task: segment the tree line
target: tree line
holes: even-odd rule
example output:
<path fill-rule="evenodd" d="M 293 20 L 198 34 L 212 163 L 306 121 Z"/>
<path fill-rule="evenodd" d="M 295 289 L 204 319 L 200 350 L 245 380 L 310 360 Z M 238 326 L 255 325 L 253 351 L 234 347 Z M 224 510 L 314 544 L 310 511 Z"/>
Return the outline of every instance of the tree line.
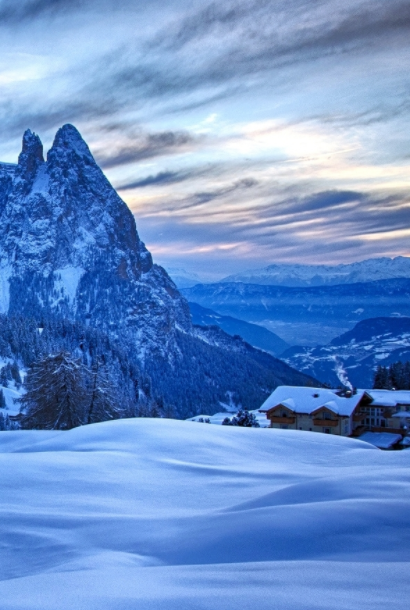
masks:
<path fill-rule="evenodd" d="M 374 378 L 373 389 L 404 390 L 410 390 L 410 362 L 408 361 L 404 363 L 402 361 L 398 361 L 387 366 L 378 365 Z"/>

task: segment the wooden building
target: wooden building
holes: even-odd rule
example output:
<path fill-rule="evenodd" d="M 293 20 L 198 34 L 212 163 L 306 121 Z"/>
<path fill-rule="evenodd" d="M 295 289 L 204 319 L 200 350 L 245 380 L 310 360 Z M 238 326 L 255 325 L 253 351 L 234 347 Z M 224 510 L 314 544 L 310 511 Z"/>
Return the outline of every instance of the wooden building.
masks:
<path fill-rule="evenodd" d="M 399 433 L 403 436 L 407 434 L 406 418 L 402 416 L 409 411 L 410 418 L 410 391 L 402 392 L 383 390 L 359 390 L 355 392 L 305 387 L 279 386 L 264 403 L 260 409 L 270 421 L 270 427 L 277 428 L 311 431 L 344 436 L 359 436 L 366 431 L 382 431 Z M 397 413 L 401 413 L 401 417 L 396 417 Z"/>

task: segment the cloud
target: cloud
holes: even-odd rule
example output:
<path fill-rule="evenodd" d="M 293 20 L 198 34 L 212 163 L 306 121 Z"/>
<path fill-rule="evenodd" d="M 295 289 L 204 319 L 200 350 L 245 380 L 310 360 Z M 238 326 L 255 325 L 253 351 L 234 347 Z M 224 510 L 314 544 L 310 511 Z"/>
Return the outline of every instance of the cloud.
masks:
<path fill-rule="evenodd" d="M 175 171 L 163 171 L 140 178 L 131 182 L 121 184 L 116 187 L 119 190 L 128 190 L 159 186 L 162 187 L 169 185 L 197 179 L 200 178 L 217 175 L 220 170 L 217 166 L 210 164 L 203 167 L 199 166 L 194 168 L 182 169 Z"/>
<path fill-rule="evenodd" d="M 138 133 L 132 141 L 107 150 L 96 151 L 96 157 L 103 168 L 110 168 L 160 156 L 178 154 L 191 150 L 201 142 L 203 141 L 204 137 L 191 134 L 187 131 L 166 131 L 154 133 Z"/>
<path fill-rule="evenodd" d="M 182 215 L 169 214 L 156 216 L 153 211 L 138 219 L 140 233 L 149 246 L 162 261 L 183 261 L 185 256 L 200 267 L 213 261 L 221 266 L 239 269 L 250 264 L 266 264 L 270 262 L 287 261 L 331 262 L 352 261 L 377 255 L 393 256 L 409 252 L 406 242 L 410 230 L 408 220 L 410 202 L 406 193 L 393 193 L 388 196 L 375 193 L 324 191 L 303 197 L 272 203 L 266 203 L 256 210 L 256 223 L 249 211 L 235 210 L 227 222 L 215 221 L 214 213 L 206 208 L 192 216 L 189 209 L 185 209 Z M 297 213 L 301 203 L 313 202 L 311 209 Z M 313 209 L 319 204 L 319 213 Z M 222 214 L 225 203 L 220 208 Z M 351 207 L 344 207 L 351 202 Z"/>
<path fill-rule="evenodd" d="M 77 11 L 90 3 L 83 0 L 20 0 L 17 2 L 14 0 L 4 0 L 0 5 L 0 25 L 15 24 L 20 22 L 29 21 L 41 17 L 51 17 Z"/>
<path fill-rule="evenodd" d="M 253 178 L 243 178 L 235 182 L 209 191 L 197 192 L 189 196 L 168 202 L 157 210 L 158 215 L 167 214 L 171 212 L 178 212 L 178 214 L 183 214 L 187 211 L 204 206 L 213 202 L 221 200 L 225 197 L 232 194 L 251 189 L 257 186 L 258 182 Z M 215 212 L 213 210 L 212 215 L 216 216 Z M 210 213 L 209 207 L 206 214 Z"/>
<path fill-rule="evenodd" d="M 405 47 L 410 28 L 410 6 L 407 0 L 375 1 L 362 0 L 340 4 L 334 0 L 307 2 L 299 0 L 293 3 L 273 0 L 246 2 L 213 3 L 175 19 L 153 34 L 147 33 L 114 48 L 109 52 L 96 57 L 80 69 L 85 83 L 79 94 L 82 99 L 104 99 L 111 104 L 113 111 L 134 107 L 137 100 L 146 104 L 150 99 L 162 103 L 168 112 L 197 108 L 237 95 L 256 86 L 267 86 L 288 87 L 292 79 L 284 78 L 289 69 L 300 69 L 302 65 L 308 65 L 308 71 L 317 72 L 317 60 L 322 61 L 337 55 L 343 55 L 343 62 L 360 53 L 372 53 L 381 47 L 387 52 L 397 45 Z M 269 72 L 269 81 L 260 79 Z M 379 120 L 374 115 L 367 120 Z"/>
<path fill-rule="evenodd" d="M 129 190 L 137 188 L 143 188 L 149 186 L 161 186 L 183 181 L 189 178 L 189 174 L 179 172 L 163 171 L 165 172 L 160 172 L 154 175 L 150 175 L 146 177 L 136 181 L 128 183 L 123 184 L 117 187 L 119 191 L 120 190 Z"/>
<path fill-rule="evenodd" d="M 337 208 L 343 204 L 363 201 L 367 199 L 367 195 L 358 192 L 333 190 L 318 193 L 302 199 L 294 204 L 291 209 L 292 213 L 307 212 L 316 212 L 333 208 Z"/>
<path fill-rule="evenodd" d="M 272 61 L 280 64 L 286 57 L 296 61 L 310 61 L 312 57 L 327 54 L 336 54 L 374 43 L 378 46 L 386 44 L 386 38 L 410 31 L 410 6 L 407 0 L 348 2 L 342 5 L 331 0 L 310 2 L 296 1 L 292 3 L 274 0 L 254 0 L 249 2 L 213 3 L 183 18 L 172 27 L 168 27 L 151 41 L 151 48 L 160 46 L 175 51 L 206 40 L 218 38 L 224 42 L 218 48 L 231 64 L 232 72 L 241 69 L 245 72 L 256 67 L 272 67 Z M 226 62 L 217 62 L 213 73 L 224 72 L 228 69 Z"/>

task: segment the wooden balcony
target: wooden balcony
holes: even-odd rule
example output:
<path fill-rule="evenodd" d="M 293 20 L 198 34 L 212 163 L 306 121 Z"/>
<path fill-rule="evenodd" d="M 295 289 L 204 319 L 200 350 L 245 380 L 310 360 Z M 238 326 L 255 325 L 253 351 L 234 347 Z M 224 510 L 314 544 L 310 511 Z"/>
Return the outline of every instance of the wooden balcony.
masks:
<path fill-rule="evenodd" d="M 363 421 L 367 416 L 368 418 L 369 414 L 358 412 L 360 413 L 354 413 L 353 416 L 353 421 L 358 422 Z"/>
<path fill-rule="evenodd" d="M 403 437 L 407 435 L 407 430 L 406 430 L 402 428 L 379 427 L 375 426 L 368 426 L 367 429 L 372 432 L 385 432 L 402 435 Z"/>
<path fill-rule="evenodd" d="M 335 427 L 339 424 L 338 420 L 328 419 L 313 419 L 313 423 L 315 426 L 326 427 Z"/>
<path fill-rule="evenodd" d="M 290 417 L 270 416 L 269 418 L 272 424 L 294 424 L 296 419 L 295 417 L 290 416 Z"/>

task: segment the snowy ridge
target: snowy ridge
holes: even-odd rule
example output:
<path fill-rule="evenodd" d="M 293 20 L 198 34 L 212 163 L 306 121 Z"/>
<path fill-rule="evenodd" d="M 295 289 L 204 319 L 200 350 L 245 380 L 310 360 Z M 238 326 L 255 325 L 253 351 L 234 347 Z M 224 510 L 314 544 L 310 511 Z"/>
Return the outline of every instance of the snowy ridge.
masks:
<path fill-rule="evenodd" d="M 167 271 L 171 278 L 177 286 L 179 288 L 185 288 L 193 286 L 200 283 L 203 283 L 203 279 L 197 274 L 193 272 L 177 267 L 167 267 Z"/>
<path fill-rule="evenodd" d="M 22 431 L 0 433 L 0 486 L 2 493 L 0 597 L 2 610 L 77 610 L 82 607 L 91 610 L 180 610 L 184 608 L 203 608 L 207 610 L 272 610 L 272 603 L 281 610 L 350 610 L 394 607 L 407 610 L 409 594 L 410 528 L 410 452 L 383 452 L 358 440 L 290 430 L 249 429 L 167 420 L 136 419 L 90 425 L 67 432 Z"/>
<path fill-rule="evenodd" d="M 332 285 L 358 283 L 387 279 L 404 278 L 410 278 L 410 257 L 400 256 L 392 259 L 387 257 L 369 259 L 349 264 L 329 265 L 277 264 L 273 264 L 263 268 L 247 271 L 226 277 L 219 281 L 223 283 L 232 282 L 240 282 L 252 284 L 285 286 L 294 287 Z"/>

